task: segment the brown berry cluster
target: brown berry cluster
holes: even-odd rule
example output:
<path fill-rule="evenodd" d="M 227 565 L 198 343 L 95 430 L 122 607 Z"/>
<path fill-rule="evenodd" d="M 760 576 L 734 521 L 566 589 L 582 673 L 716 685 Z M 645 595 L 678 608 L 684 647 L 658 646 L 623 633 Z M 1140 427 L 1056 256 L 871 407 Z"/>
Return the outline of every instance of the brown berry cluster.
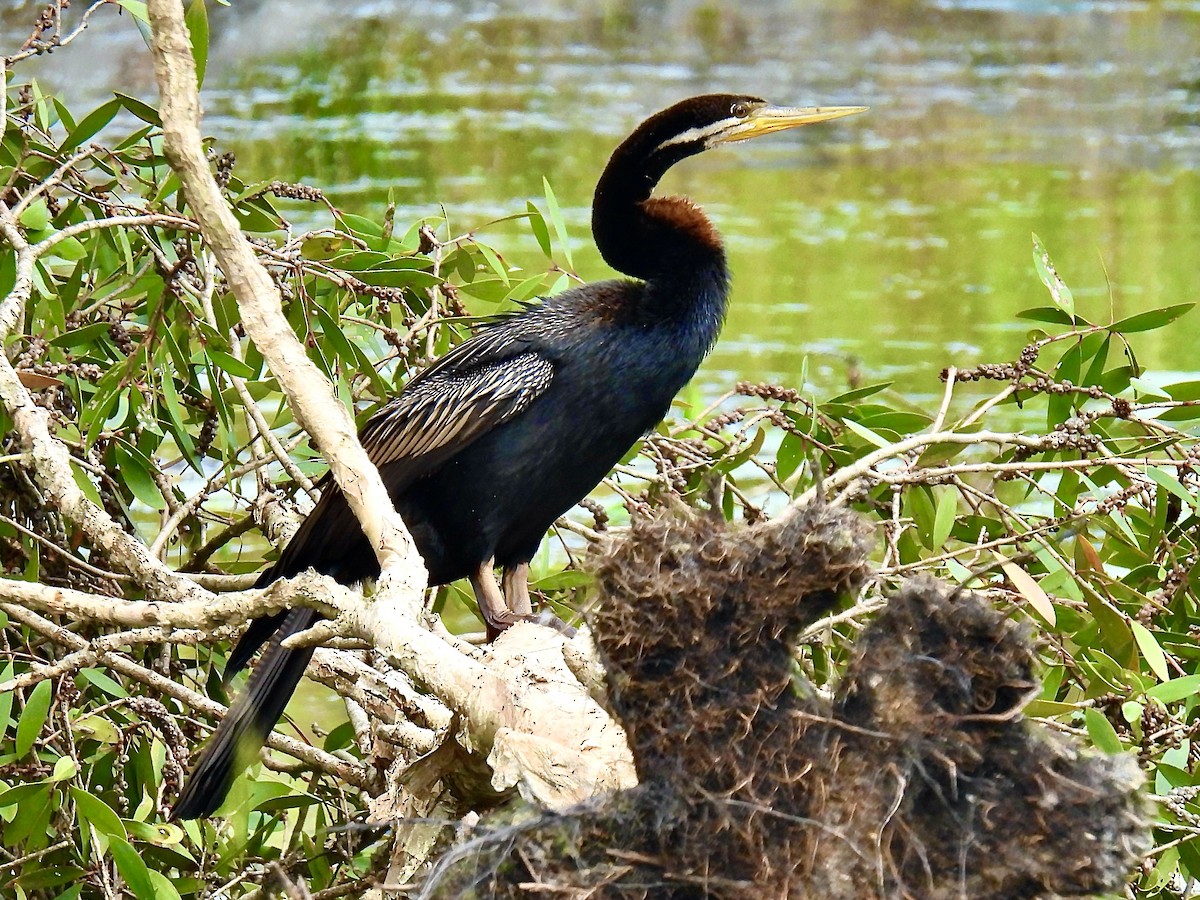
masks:
<path fill-rule="evenodd" d="M 705 428 L 713 432 L 717 432 L 731 425 L 741 422 L 745 417 L 745 410 L 739 409 L 722 413 L 708 420 L 705 424 Z"/>
<path fill-rule="evenodd" d="M 597 501 L 588 497 L 586 497 L 580 501 L 578 505 L 587 511 L 593 517 L 595 530 L 598 532 L 606 532 L 609 521 L 609 515 L 602 505 Z"/>
<path fill-rule="evenodd" d="M 278 197 L 282 198 L 324 203 L 328 202 L 323 192 L 317 188 L 301 184 L 294 184 L 276 180 L 267 185 L 266 191 Z"/>
<path fill-rule="evenodd" d="M 794 403 L 801 402 L 802 396 L 798 390 L 764 382 L 756 383 L 742 381 L 735 384 L 735 391 L 744 396 L 751 396 L 763 399 L 773 399 L 783 402 Z"/>
<path fill-rule="evenodd" d="M 231 152 L 226 152 L 218 155 L 215 159 L 215 179 L 219 187 L 224 190 L 227 187 L 231 177 L 233 168 L 236 162 L 236 156 Z"/>

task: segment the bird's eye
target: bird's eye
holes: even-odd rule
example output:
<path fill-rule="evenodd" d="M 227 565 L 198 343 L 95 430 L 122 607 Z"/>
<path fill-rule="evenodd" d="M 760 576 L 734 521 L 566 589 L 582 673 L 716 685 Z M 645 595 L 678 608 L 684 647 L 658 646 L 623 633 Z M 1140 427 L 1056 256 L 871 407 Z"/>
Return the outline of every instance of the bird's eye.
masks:
<path fill-rule="evenodd" d="M 750 113 L 750 108 L 747 103 L 738 101 L 734 103 L 731 108 L 732 115 L 738 118 L 744 118 Z"/>

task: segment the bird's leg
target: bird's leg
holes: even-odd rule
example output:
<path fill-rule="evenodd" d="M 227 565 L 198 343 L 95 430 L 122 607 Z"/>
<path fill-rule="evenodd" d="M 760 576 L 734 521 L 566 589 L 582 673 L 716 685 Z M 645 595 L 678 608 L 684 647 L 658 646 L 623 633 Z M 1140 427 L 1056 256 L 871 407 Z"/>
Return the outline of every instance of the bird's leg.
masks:
<path fill-rule="evenodd" d="M 521 562 L 514 566 L 505 568 L 503 576 L 503 590 L 504 598 L 507 608 L 516 616 L 524 618 L 533 616 L 533 610 L 528 587 L 528 579 L 530 566 L 528 562 Z"/>
<path fill-rule="evenodd" d="M 528 562 L 523 562 L 514 566 L 505 567 L 503 579 L 503 592 L 507 607 L 516 618 L 533 621 L 558 631 L 569 639 L 575 636 L 576 630 L 557 617 L 549 606 L 543 606 L 538 615 L 534 615 L 529 591 L 528 580 L 530 566 Z"/>
<path fill-rule="evenodd" d="M 489 559 L 479 565 L 475 572 L 469 579 L 487 627 L 487 638 L 489 642 L 493 640 L 509 626 L 526 617 L 514 614 L 508 607 L 494 575 L 494 559 Z"/>

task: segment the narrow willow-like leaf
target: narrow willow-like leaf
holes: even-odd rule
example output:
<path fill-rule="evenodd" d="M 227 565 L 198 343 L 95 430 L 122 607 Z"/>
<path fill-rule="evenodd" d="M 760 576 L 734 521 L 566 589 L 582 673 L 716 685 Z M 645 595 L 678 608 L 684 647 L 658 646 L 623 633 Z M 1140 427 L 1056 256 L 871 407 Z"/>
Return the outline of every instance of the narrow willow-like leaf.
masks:
<path fill-rule="evenodd" d="M 1005 560 L 1000 563 L 1003 571 L 1018 592 L 1028 601 L 1030 606 L 1050 627 L 1056 625 L 1056 614 L 1053 604 L 1048 596 L 1035 579 L 1017 564 L 1009 560 Z"/>
<path fill-rule="evenodd" d="M 1100 711 L 1094 708 L 1086 708 L 1084 712 L 1085 723 L 1089 736 L 1096 747 L 1105 753 L 1114 754 L 1123 752 L 1124 748 L 1116 732 L 1111 723 Z"/>
<path fill-rule="evenodd" d="M 953 489 L 943 489 L 938 499 L 931 539 L 932 550 L 938 550 L 944 547 L 949 537 L 954 525 L 957 508 L 957 491 Z"/>
<path fill-rule="evenodd" d="M 191 0 L 185 13 L 185 24 L 189 33 L 192 53 L 196 69 L 197 85 L 202 86 L 204 81 L 209 50 L 209 25 L 205 0 Z"/>
<path fill-rule="evenodd" d="M 1200 674 L 1195 674 L 1164 681 L 1146 691 L 1146 696 L 1157 700 L 1163 703 L 1170 703 L 1196 696 L 1200 693 Z"/>
<path fill-rule="evenodd" d="M 1157 329 L 1171 323 L 1191 310 L 1197 304 L 1193 303 L 1184 303 L 1140 313 L 1119 321 L 1110 326 L 1110 330 L 1116 333 L 1126 334 Z"/>
<path fill-rule="evenodd" d="M 1073 320 L 1075 312 L 1073 297 L 1069 289 L 1058 274 L 1048 253 L 1037 235 L 1033 233 L 1033 257 L 1036 269 L 1043 283 L 1050 292 L 1052 301 L 1067 314 Z"/>
<path fill-rule="evenodd" d="M 556 196 L 547 179 L 543 178 L 544 191 L 550 218 L 559 242 L 560 247 L 569 267 L 574 270 L 572 257 L 569 246 L 566 226 Z"/>
<path fill-rule="evenodd" d="M 1162 682 L 1170 680 L 1170 673 L 1165 654 L 1154 635 L 1140 622 L 1133 620 L 1129 624 L 1142 657 L 1150 669 Z"/>
<path fill-rule="evenodd" d="M 109 850 L 121 876 L 130 890 L 138 900 L 156 900 L 157 894 L 147 866 L 135 849 L 121 837 L 111 836 Z"/>
<path fill-rule="evenodd" d="M 15 751 L 18 759 L 27 755 L 33 747 L 46 721 L 52 701 L 52 688 L 50 680 L 43 680 L 37 684 L 29 694 L 18 722 L 15 741 Z"/>

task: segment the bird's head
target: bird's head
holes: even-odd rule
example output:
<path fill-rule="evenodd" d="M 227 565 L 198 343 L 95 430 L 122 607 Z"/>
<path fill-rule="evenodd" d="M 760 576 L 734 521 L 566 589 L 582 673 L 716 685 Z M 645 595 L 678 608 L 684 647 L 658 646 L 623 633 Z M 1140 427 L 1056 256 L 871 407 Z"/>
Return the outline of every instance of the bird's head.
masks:
<path fill-rule="evenodd" d="M 738 142 L 792 128 L 831 120 L 863 112 L 866 106 L 789 107 L 774 106 L 756 96 L 732 94 L 709 94 L 686 99 L 652 116 L 636 129 L 614 156 L 626 154 L 640 158 L 645 176 L 656 183 L 671 166 L 683 159 L 718 145 Z"/>
<path fill-rule="evenodd" d="M 832 120 L 865 111 L 865 107 L 775 107 L 758 97 L 733 94 L 712 94 L 688 98 L 648 118 L 614 151 L 597 185 L 593 206 L 593 235 L 604 259 L 618 271 L 648 280 L 665 268 L 693 264 L 697 247 L 711 258 L 722 260 L 720 238 L 697 206 L 682 198 L 651 198 L 655 187 L 669 168 L 684 159 L 718 145 L 737 142 L 799 126 Z"/>

